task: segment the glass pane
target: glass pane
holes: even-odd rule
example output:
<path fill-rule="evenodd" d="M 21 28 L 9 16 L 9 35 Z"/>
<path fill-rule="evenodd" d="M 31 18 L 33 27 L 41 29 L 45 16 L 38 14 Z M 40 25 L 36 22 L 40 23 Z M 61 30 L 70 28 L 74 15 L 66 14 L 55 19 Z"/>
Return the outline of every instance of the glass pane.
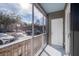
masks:
<path fill-rule="evenodd" d="M 43 33 L 43 16 L 41 12 L 35 7 L 34 8 L 34 34 L 37 35 Z"/>
<path fill-rule="evenodd" d="M 47 19 L 48 18 L 44 17 L 44 33 L 48 32 L 47 31 Z"/>
<path fill-rule="evenodd" d="M 15 40 L 19 39 L 23 40 L 22 39 L 24 36 L 27 40 L 27 37 L 29 39 L 31 37 L 32 33 L 32 5 L 30 4 L 24 3 L 26 4 L 20 3 L 1 3 L 0 6 L 0 38 L 4 38 L 5 39 L 0 39 L 0 44 L 4 44 L 12 42 Z"/>

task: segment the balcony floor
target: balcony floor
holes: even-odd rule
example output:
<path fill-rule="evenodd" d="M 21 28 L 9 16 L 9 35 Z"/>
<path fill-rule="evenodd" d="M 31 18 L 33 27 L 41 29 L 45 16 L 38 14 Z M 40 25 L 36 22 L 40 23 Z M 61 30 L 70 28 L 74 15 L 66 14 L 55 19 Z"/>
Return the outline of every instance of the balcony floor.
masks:
<path fill-rule="evenodd" d="M 55 45 L 53 44 L 52 46 L 48 45 L 47 46 L 41 54 L 40 56 L 64 56 L 65 55 L 64 52 L 64 48 L 61 46 Z"/>

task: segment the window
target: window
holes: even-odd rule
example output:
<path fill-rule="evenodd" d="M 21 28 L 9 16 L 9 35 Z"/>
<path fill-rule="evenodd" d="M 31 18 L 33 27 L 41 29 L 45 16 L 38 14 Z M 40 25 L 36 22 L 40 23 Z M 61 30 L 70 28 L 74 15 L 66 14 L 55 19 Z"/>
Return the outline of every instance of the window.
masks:
<path fill-rule="evenodd" d="M 30 4 L 24 3 L 26 4 L 20 3 L 4 3 L 0 4 L 0 38 L 5 37 L 3 38 L 7 40 L 8 41 L 3 43 L 4 40 L 2 39 L 0 39 L 0 44 L 4 44 L 18 39 L 22 37 L 25 37 L 33 35 L 32 34 L 32 5 Z M 8 37 L 7 39 L 5 38 Z"/>
<path fill-rule="evenodd" d="M 10 48 L 10 50 L 7 50 L 5 48 L 7 48 L 6 45 L 5 45 L 5 48 L 4 48 L 6 52 L 5 52 L 5 56 L 7 54 L 8 55 L 7 51 L 9 51 L 10 54 L 12 51 L 14 51 L 12 55 L 32 55 L 32 54 L 35 55 L 39 50 L 46 43 L 46 35 L 44 33 L 46 33 L 46 23 L 47 22 L 46 19 L 43 14 L 38 10 L 39 9 L 34 6 L 33 4 L 29 4 L 29 3 L 2 3 L 0 4 L 0 45 L 8 44 L 8 43 L 11 43 L 11 44 L 7 47 Z M 4 51 L 1 52 L 3 56 L 3 53 Z M 34 35 L 37 35 L 37 36 L 34 36 Z M 41 33 L 42 35 L 40 35 Z M 21 49 L 22 47 L 23 49 Z M 14 47 L 17 47 L 17 48 Z M 33 35 L 33 34 L 35 34 Z M 17 41 L 17 40 L 19 40 Z M 14 42 L 12 43 L 12 42 Z M 21 43 L 19 44 L 19 43 Z M 17 49 L 17 48 L 19 48 Z M 18 50 L 16 51 L 16 50 Z M 28 50 L 26 51 L 26 50 Z M 23 52 L 23 51 L 25 51 Z M 33 10 L 34 9 L 34 10 Z M 43 34 L 42 33 L 43 33 Z M 15 40 L 16 40 L 16 41 Z M 15 42 L 15 43 L 14 43 Z M 11 51 L 10 50 L 11 50 Z M 18 53 L 19 52 L 19 53 Z M 25 52 L 25 53 L 24 53 Z"/>
<path fill-rule="evenodd" d="M 34 34 L 37 35 L 43 33 L 43 16 L 41 12 L 34 6 Z"/>

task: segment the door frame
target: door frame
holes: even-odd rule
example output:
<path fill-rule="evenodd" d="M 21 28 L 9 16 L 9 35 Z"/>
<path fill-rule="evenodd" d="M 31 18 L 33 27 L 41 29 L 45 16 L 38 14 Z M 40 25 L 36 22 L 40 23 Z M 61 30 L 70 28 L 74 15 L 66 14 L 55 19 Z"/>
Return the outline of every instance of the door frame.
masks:
<path fill-rule="evenodd" d="M 70 47 L 68 48 L 69 49 L 69 52 L 68 51 L 66 51 L 67 48 L 65 47 L 65 53 L 66 55 L 72 55 L 73 52 L 72 51 L 73 49 L 72 48 L 74 47 L 71 45 L 72 41 L 71 41 L 71 18 L 70 17 L 71 17 L 71 10 L 70 9 L 71 9 L 71 4 L 69 3 L 66 5 L 66 8 L 65 8 L 65 26 L 66 26 L 66 20 L 68 18 L 69 19 L 69 31 L 70 31 L 70 33 L 68 33 L 68 37 L 69 37 L 69 45 L 68 46 Z M 66 33 L 65 33 L 65 43 L 66 43 Z M 70 15 L 68 17 L 66 17 L 66 14 Z M 66 32 L 66 27 L 65 27 L 65 32 Z M 67 45 L 68 43 L 64 45 Z M 68 17 L 69 17 L 69 18 Z M 68 29 L 67 30 L 68 30 Z"/>

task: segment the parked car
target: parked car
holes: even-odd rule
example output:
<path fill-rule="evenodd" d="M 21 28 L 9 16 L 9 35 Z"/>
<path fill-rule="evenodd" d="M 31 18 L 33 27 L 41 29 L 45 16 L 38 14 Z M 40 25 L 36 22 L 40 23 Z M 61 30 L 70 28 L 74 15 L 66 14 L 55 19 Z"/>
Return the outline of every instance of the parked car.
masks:
<path fill-rule="evenodd" d="M 17 36 L 15 37 L 25 37 L 26 35 L 26 34 L 21 32 L 17 32 L 15 35 Z"/>
<path fill-rule="evenodd" d="M 28 35 L 32 35 L 32 30 L 27 30 L 26 33 Z"/>
<path fill-rule="evenodd" d="M 41 31 L 39 30 L 34 30 L 34 35 L 42 34 L 41 33 Z M 29 30 L 25 33 L 28 35 L 32 35 L 32 30 Z"/>
<path fill-rule="evenodd" d="M 39 30 L 35 30 L 34 33 L 34 35 L 38 35 L 41 34 L 41 31 Z"/>
<path fill-rule="evenodd" d="M 26 37 L 26 34 L 24 33 L 19 32 L 15 34 L 15 36 L 16 40 L 23 37 Z"/>
<path fill-rule="evenodd" d="M 9 43 L 15 40 L 15 37 L 4 33 L 0 33 L 0 45 L 4 44 Z"/>

